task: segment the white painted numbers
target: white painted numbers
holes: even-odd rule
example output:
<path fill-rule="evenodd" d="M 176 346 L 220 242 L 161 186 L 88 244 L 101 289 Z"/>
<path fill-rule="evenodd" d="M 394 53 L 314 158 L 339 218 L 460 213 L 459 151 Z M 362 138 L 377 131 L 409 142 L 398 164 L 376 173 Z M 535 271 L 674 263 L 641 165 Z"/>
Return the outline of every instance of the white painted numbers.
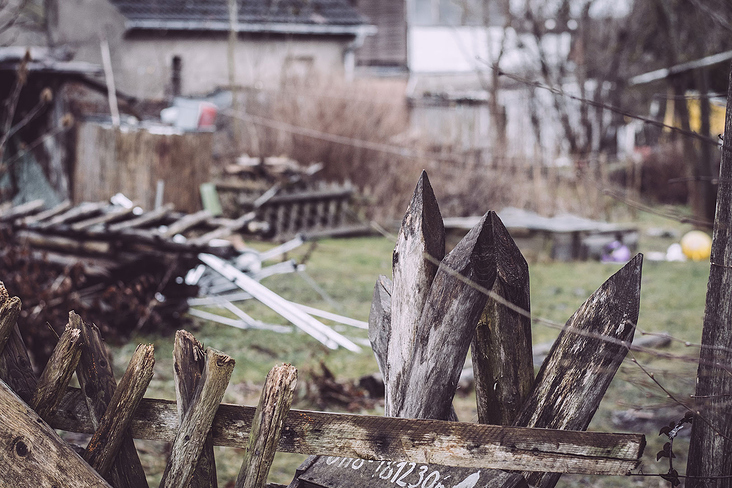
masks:
<path fill-rule="evenodd" d="M 328 466 L 359 471 L 363 468 L 361 475 L 375 479 L 384 480 L 384 484 L 393 484 L 401 488 L 474 488 L 480 479 L 480 471 L 471 474 L 458 483 L 450 474 L 444 475 L 437 470 L 433 470 L 427 465 L 419 465 L 413 462 L 379 461 L 365 460 L 353 458 L 328 457 L 324 460 Z"/>

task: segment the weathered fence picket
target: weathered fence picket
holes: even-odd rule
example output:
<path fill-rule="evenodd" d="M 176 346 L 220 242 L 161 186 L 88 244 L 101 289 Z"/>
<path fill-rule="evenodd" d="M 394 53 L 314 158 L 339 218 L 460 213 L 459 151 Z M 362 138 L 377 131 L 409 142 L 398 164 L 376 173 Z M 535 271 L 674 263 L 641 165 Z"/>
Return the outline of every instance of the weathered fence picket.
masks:
<path fill-rule="evenodd" d="M 274 458 L 285 421 L 291 405 L 297 381 L 297 370 L 291 364 L 276 366 L 268 373 L 252 423 L 247 449 L 242 465 L 235 484 L 236 488 L 265 488 L 267 477 Z"/>
<path fill-rule="evenodd" d="M 174 362 L 174 378 L 179 424 L 189 409 L 194 397 L 196 389 L 204 369 L 205 351 L 203 345 L 191 334 L 186 331 L 180 330 L 176 332 L 173 352 Z M 218 485 L 213 447 L 213 437 L 209 430 L 205 440 L 194 471 L 187 485 L 192 488 L 216 488 Z"/>

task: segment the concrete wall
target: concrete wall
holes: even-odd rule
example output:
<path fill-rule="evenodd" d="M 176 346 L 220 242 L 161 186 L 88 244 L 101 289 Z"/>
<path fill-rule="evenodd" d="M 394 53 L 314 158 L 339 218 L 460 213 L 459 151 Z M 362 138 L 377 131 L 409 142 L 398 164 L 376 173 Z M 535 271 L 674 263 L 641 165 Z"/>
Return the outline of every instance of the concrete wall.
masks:
<path fill-rule="evenodd" d="M 227 33 L 185 32 L 166 32 L 150 33 L 125 31 L 125 18 L 107 0 L 62 0 L 59 4 L 52 27 L 55 42 L 70 45 L 76 52 L 75 59 L 101 64 L 100 37 L 105 35 L 109 41 L 113 70 L 118 89 L 136 97 L 151 99 L 164 99 L 172 96 L 172 61 L 174 56 L 181 57 L 181 95 L 188 96 L 204 95 L 220 87 L 229 85 Z M 343 74 L 345 48 L 352 38 L 348 36 L 296 36 L 248 34 L 239 36 L 235 57 L 237 85 L 264 88 L 277 88 L 290 77 L 324 74 L 330 76 Z"/>
<path fill-rule="evenodd" d="M 158 99 L 172 96 L 172 59 L 177 55 L 181 60 L 181 95 L 188 96 L 204 95 L 220 87 L 229 85 L 228 46 L 225 36 L 200 36 L 194 39 L 180 35 L 153 38 L 125 38 L 117 48 L 124 53 L 116 55 L 120 62 L 114 68 L 118 76 L 120 88 L 135 96 Z M 278 88 L 289 79 L 323 74 L 343 76 L 343 57 L 346 41 L 323 38 L 267 38 L 248 36 L 239 38 L 235 52 L 236 84 L 240 86 L 271 89 Z"/>

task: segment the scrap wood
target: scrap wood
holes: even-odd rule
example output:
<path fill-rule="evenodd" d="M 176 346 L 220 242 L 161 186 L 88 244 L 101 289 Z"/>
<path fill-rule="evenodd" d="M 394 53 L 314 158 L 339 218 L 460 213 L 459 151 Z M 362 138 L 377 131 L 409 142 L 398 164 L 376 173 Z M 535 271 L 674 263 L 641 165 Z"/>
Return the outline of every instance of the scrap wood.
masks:
<path fill-rule="evenodd" d="M 201 253 L 198 257 L 204 263 L 236 284 L 243 290 L 247 292 L 304 331 L 331 349 L 336 349 L 341 346 L 354 352 L 360 352 L 361 348 L 349 340 L 290 304 L 289 302 L 265 287 L 233 266 L 228 264 L 219 258 L 209 254 Z"/>

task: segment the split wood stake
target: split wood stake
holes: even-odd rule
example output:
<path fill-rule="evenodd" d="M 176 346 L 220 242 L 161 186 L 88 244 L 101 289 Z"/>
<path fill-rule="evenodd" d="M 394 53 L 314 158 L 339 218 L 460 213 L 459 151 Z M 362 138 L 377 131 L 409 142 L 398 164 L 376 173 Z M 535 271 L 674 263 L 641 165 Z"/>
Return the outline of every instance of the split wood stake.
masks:
<path fill-rule="evenodd" d="M 445 255 L 445 233 L 443 221 L 434 193 L 426 173 L 422 171 L 420 177 L 402 222 L 396 245 L 393 252 L 393 277 L 391 326 L 387 334 L 388 354 L 385 358 L 387 366 L 383 373 L 385 386 L 385 416 L 398 416 L 404 402 L 404 385 L 411 381 L 410 372 L 416 346 L 418 324 L 439 266 L 424 256 L 430 256 L 439 263 Z"/>
<path fill-rule="evenodd" d="M 30 402 L 36 390 L 37 380 L 33 371 L 28 354 L 18 328 L 17 321 L 21 308 L 21 300 L 17 297 L 10 297 L 8 292 L 3 283 L 0 282 L 0 337 L 0 379 L 6 382 L 11 389 L 26 402 Z"/>
<path fill-rule="evenodd" d="M 612 276 L 586 300 L 567 322 L 540 369 L 532 391 L 513 424 L 519 426 L 578 431 L 586 430 L 617 370 L 624 359 L 632 342 L 639 313 L 642 260 L 642 255 L 638 254 L 619 271 Z M 528 483 L 539 488 L 553 488 L 561 476 L 557 473 L 535 473 L 525 473 Z"/>
<path fill-rule="evenodd" d="M 124 433 L 128 428 L 136 409 L 143 397 L 153 375 L 154 359 L 154 347 L 150 345 L 138 345 L 128 365 L 127 369 L 113 395 L 102 418 L 84 453 L 84 458 L 97 472 L 106 477 L 119 451 L 120 446 L 124 438 Z"/>
<path fill-rule="evenodd" d="M 190 408 L 191 403 L 194 399 L 195 392 L 202 375 L 205 364 L 205 353 L 202 344 L 189 332 L 182 330 L 176 332 L 173 352 L 174 362 L 174 378 L 179 420 L 181 424 L 186 413 Z M 214 488 L 218 487 L 214 454 L 212 432 L 208 432 L 194 472 L 187 486 L 191 488 Z"/>
<path fill-rule="evenodd" d="M 36 391 L 31 401 L 30 405 L 42 419 L 48 420 L 50 413 L 54 412 L 66 391 L 68 385 L 79 362 L 82 351 L 81 331 L 70 320 L 60 338 L 39 379 Z"/>
<path fill-rule="evenodd" d="M 495 279 L 496 270 L 491 213 L 485 215 L 478 223 L 442 261 L 431 287 L 418 326 L 411 368 L 398 392 L 399 398 L 392 398 L 399 407 L 394 413 L 398 416 L 412 418 L 450 419 L 452 402 L 462 368 L 478 321 L 487 301 L 487 296 L 473 286 L 474 282 L 483 287 L 491 287 Z M 467 282 L 458 278 L 456 272 L 466 278 Z M 392 311 L 395 304 L 392 300 Z M 390 347 L 389 354 L 393 354 Z"/>
<path fill-rule="evenodd" d="M 265 488 L 267 477 L 275 455 L 286 418 L 289 412 L 297 382 L 297 369 L 289 364 L 276 366 L 268 373 L 254 417 L 249 437 L 248 447 L 236 483 L 236 488 Z"/>
<path fill-rule="evenodd" d="M 0 423 L 0 471 L 2 475 L 2 485 L 17 488 L 32 488 L 57 486 L 64 487 L 95 488 L 104 487 L 111 488 L 109 484 L 97 473 L 26 404 L 15 394 L 5 382 L 0 381 L 0 411 L 4 420 Z"/>
<path fill-rule="evenodd" d="M 235 363 L 232 358 L 221 352 L 207 347 L 204 370 L 196 388 L 192 401 L 182 420 L 171 449 L 171 456 L 162 477 L 160 484 L 160 488 L 185 487 L 190 480 L 196 466 L 196 462 L 203 448 L 206 437 L 211 428 L 212 422 L 216 413 L 231 376 Z"/>
<path fill-rule="evenodd" d="M 489 297 L 475 332 L 471 348 L 475 385 L 478 419 L 480 423 L 511 425 L 532 388 L 534 379 L 534 370 L 532 353 L 531 319 L 528 313 L 530 305 L 529 268 L 523 256 L 498 216 L 491 213 L 494 248 L 496 259 L 497 275 L 491 291 L 527 314 L 521 313 Z"/>
<path fill-rule="evenodd" d="M 87 324 L 75 312 L 69 312 L 69 321 L 80 329 L 83 344 L 81 358 L 77 367 L 77 375 L 92 424 L 96 431 L 110 403 L 117 387 L 110 360 L 99 329 L 93 324 Z M 148 488 L 146 477 L 129 429 L 122 434 L 123 438 L 119 448 L 119 454 L 115 457 L 107 478 L 115 488 Z"/>

